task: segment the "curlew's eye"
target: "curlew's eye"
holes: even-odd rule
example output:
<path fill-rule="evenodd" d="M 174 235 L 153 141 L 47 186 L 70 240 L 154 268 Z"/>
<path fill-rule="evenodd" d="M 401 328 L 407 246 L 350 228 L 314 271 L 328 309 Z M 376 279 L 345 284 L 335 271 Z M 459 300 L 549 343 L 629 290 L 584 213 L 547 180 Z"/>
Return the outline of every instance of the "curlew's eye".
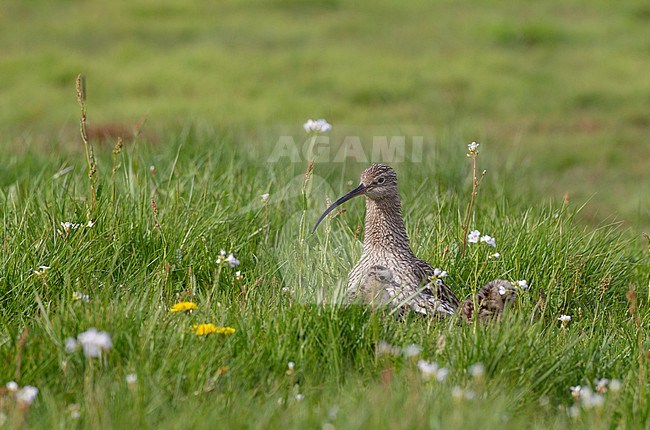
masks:
<path fill-rule="evenodd" d="M 385 178 L 383 177 L 381 177 L 377 179 L 376 183 L 381 185 L 382 184 L 385 182 Z"/>

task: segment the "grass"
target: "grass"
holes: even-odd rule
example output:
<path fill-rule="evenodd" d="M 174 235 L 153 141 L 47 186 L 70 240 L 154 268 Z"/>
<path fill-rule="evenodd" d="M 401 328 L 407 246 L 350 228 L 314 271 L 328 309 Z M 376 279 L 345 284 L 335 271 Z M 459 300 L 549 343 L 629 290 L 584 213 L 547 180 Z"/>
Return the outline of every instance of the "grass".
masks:
<path fill-rule="evenodd" d="M 17 428 L 398 428 L 647 428 L 650 414 L 648 398 L 649 244 L 640 233 L 650 229 L 648 144 L 648 7 L 597 0 L 527 4 L 508 1 L 466 2 L 308 0 L 222 1 L 207 6 L 175 0 L 92 3 L 6 0 L 0 13 L 0 140 L 5 156 L 0 171 L 0 361 L 0 427 Z M 371 160 L 335 159 L 348 137 L 359 136 L 368 155 L 373 136 L 406 136 L 407 158 L 396 164 L 407 227 L 416 254 L 449 272 L 449 285 L 464 299 L 490 279 L 527 280 L 530 287 L 501 321 L 486 326 L 392 316 L 340 303 L 341 286 L 360 253 L 358 233 L 363 221 L 363 201 L 352 201 L 311 235 L 307 232 L 329 200 L 348 192 Z M 308 118 L 326 117 L 332 124 L 330 155 L 307 176 L 305 157 L 274 159 L 281 135 L 303 144 L 304 132 L 298 127 Z M 481 143 L 478 172 L 486 169 L 468 226 L 495 237 L 501 259 L 488 258 L 494 249 L 482 244 L 462 246 L 472 183 L 465 145 L 475 139 Z M 108 332 L 114 346 L 99 359 L 66 350 L 65 341 L 92 327 Z M 79 108 L 74 101 L 74 79 L 80 72 L 88 76 L 88 141 L 95 153 L 85 152 L 79 137 Z M 599 378 L 620 380 L 622 389 L 604 392 L 600 406 L 572 397 L 570 386 L 595 388 Z M 19 404 L 3 384 L 12 381 L 40 389 L 34 404 Z M 417 363 L 421 358 L 449 370 L 445 380 L 424 380 Z M 205 322 L 236 329 L 233 335 L 195 336 L 191 326 Z M 170 313 L 171 306 L 186 299 L 199 305 L 194 313 Z M 235 269 L 216 262 L 222 248 L 242 261 Z M 425 138 L 421 157 L 411 157 L 416 136 Z M 423 348 L 417 357 L 406 357 L 402 348 L 415 344 Z M 483 364 L 484 375 L 471 375 L 470 365 Z M 560 314 L 573 317 L 565 327 L 558 320 Z M 379 354 L 388 343 L 397 354 Z M 65 231 L 61 222 L 81 224 Z"/>
<path fill-rule="evenodd" d="M 99 5 L 92 3 L 7 0 L 0 15 L 0 75 L 0 132 L 12 149 L 30 145 L 43 151 L 54 140 L 75 141 L 78 117 L 69 88 L 79 72 L 88 75 L 93 115 L 91 129 L 126 133 L 146 116 L 145 132 L 152 136 L 176 132 L 189 124 L 207 124 L 223 129 L 253 130 L 261 127 L 302 123 L 306 117 L 325 117 L 336 126 L 403 125 L 427 126 L 442 134 L 447 127 L 463 135 L 463 141 L 480 140 L 501 155 L 515 153 L 519 162 L 528 164 L 529 181 L 545 193 L 559 198 L 566 193 L 579 203 L 592 199 L 580 216 L 594 226 L 615 216 L 637 230 L 650 230 L 649 182 L 641 180 L 649 169 L 647 100 L 650 86 L 647 51 L 648 7 L 632 3 L 613 6 L 609 1 L 546 2 L 538 5 L 502 0 L 483 2 L 456 1 L 452 2 L 326 1 L 272 0 L 224 1 L 208 6 L 172 0 L 152 4 L 143 0 Z"/>
<path fill-rule="evenodd" d="M 82 152 L 28 153 L 13 162 L 12 187 L 1 189 L 2 255 L 0 338 L 0 380 L 39 387 L 38 400 L 30 407 L 15 406 L 8 394 L 1 395 L 0 407 L 11 425 L 35 428 L 176 428 L 247 427 L 426 428 L 467 427 L 602 428 L 643 426 L 649 415 L 646 350 L 648 259 L 630 240 L 626 231 L 611 225 L 587 230 L 576 221 L 577 209 L 567 204 L 531 204 L 533 197 L 522 190 L 511 197 L 512 183 L 487 174 L 481 184 L 471 225 L 496 237 L 501 259 L 487 259 L 492 249 L 484 244 L 472 245 L 461 259 L 462 227 L 470 189 L 451 179 L 469 174 L 462 141 L 450 138 L 421 164 L 398 164 L 407 225 L 416 253 L 450 272 L 449 282 L 462 298 L 492 278 L 526 279 L 531 287 L 501 322 L 487 326 L 461 324 L 454 320 L 435 322 L 412 317 L 400 320 L 356 306 L 336 304 L 336 290 L 360 252 L 354 232 L 362 221 L 362 201 L 350 202 L 345 213 L 327 221 L 315 236 L 305 234 L 326 201 L 348 189 L 341 177 L 355 181 L 359 170 L 318 163 L 306 182 L 303 164 L 266 163 L 258 144 L 215 133 L 189 131 L 169 138 L 166 146 L 127 142 L 118 156 L 114 177 L 111 148 L 97 149 L 97 203 L 93 209 L 86 161 Z M 65 351 L 65 339 L 94 326 L 111 334 L 114 347 L 99 359 Z M 622 380 L 622 390 L 606 393 L 603 407 L 572 409 L 571 385 L 591 386 L 602 377 Z M 378 344 L 383 341 L 400 348 L 410 344 L 422 345 L 420 356 L 450 370 L 444 382 L 422 380 L 416 358 L 378 354 Z M 195 336 L 190 326 L 205 322 L 236 328 L 233 336 Z M 199 308 L 191 314 L 169 313 L 169 308 L 179 300 L 194 300 Z M 221 248 L 234 254 L 242 263 L 234 269 L 215 263 Z M 636 289 L 639 303 L 631 316 L 625 293 Z M 472 377 L 467 369 L 477 362 L 486 366 L 483 377 Z M 94 222 L 65 233 L 61 221 L 84 224 Z M 556 319 L 563 313 L 573 316 L 565 330 Z M 484 147 L 478 163 L 490 163 L 491 153 Z M 90 302 L 72 299 L 75 291 L 90 295 Z M 33 274 L 40 264 L 51 267 L 44 275 Z M 138 379 L 133 386 L 124 379 L 134 372 Z M 504 172 L 510 177 L 522 174 L 516 170 Z M 259 196 L 270 193 L 266 204 Z"/>

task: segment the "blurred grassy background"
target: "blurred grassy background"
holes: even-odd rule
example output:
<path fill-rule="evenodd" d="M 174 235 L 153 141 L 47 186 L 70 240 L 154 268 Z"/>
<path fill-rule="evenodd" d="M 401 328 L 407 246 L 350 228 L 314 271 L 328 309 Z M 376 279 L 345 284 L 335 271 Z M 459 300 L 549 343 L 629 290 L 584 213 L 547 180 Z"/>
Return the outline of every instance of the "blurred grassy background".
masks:
<path fill-rule="evenodd" d="M 40 147 L 53 142 L 76 145 L 78 110 L 74 97 L 74 79 L 79 72 L 87 76 L 91 127 L 130 128 L 146 116 L 148 130 L 172 132 L 190 124 L 226 129 L 251 130 L 281 124 L 301 124 L 309 117 L 326 117 L 332 124 L 373 125 L 418 125 L 460 133 L 465 141 L 478 140 L 488 146 L 496 161 L 515 158 L 527 171 L 521 187 L 540 189 L 541 195 L 560 199 L 566 192 L 577 204 L 592 199 L 582 213 L 587 221 L 598 222 L 616 216 L 637 230 L 650 228 L 650 179 L 650 146 L 647 140 L 650 124 L 650 6 L 642 2 L 590 0 L 531 2 L 502 1 L 272 0 L 223 0 L 216 2 L 169 0 L 138 0 L 107 2 L 4 0 L 0 10 L 0 130 L 5 154 L 17 153 L 24 145 Z"/>

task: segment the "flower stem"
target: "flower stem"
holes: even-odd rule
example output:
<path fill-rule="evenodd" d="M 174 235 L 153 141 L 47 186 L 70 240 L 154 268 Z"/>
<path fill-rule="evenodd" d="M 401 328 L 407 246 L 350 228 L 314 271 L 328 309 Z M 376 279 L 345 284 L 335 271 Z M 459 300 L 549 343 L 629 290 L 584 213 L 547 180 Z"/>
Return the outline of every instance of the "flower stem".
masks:
<path fill-rule="evenodd" d="M 467 242 L 467 237 L 471 220 L 472 213 L 479 184 L 481 179 L 477 178 L 476 171 L 477 164 L 476 161 L 476 154 L 471 152 L 470 156 L 472 163 L 472 191 L 470 200 L 467 211 L 466 218 L 464 225 L 463 236 L 463 243 L 461 255 L 461 258 L 464 258 L 466 250 Z"/>

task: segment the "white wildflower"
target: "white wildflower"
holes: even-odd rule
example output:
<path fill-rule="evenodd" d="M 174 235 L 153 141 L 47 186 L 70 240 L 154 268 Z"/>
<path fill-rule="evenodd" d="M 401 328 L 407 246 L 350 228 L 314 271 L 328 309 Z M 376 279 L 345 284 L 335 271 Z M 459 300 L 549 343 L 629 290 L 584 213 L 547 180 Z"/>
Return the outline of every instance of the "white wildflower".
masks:
<path fill-rule="evenodd" d="M 232 253 L 230 253 L 226 259 L 225 261 L 228 263 L 231 268 L 233 268 L 240 264 L 240 261 L 236 259 Z"/>
<path fill-rule="evenodd" d="M 557 318 L 559 319 L 557 320 L 561 322 L 561 328 L 564 329 L 565 329 L 567 325 L 571 320 L 571 316 L 567 315 L 561 315 L 561 316 Z"/>
<path fill-rule="evenodd" d="M 418 356 L 422 350 L 422 346 L 415 344 L 411 344 L 404 347 L 403 352 L 404 356 L 408 358 Z"/>
<path fill-rule="evenodd" d="M 447 377 L 449 372 L 447 368 L 440 368 L 437 373 L 436 376 L 436 380 L 440 382 L 443 382 L 446 378 Z"/>
<path fill-rule="evenodd" d="M 438 278 L 442 278 L 448 276 L 448 273 L 445 271 L 441 269 L 437 268 L 435 268 L 433 273 L 434 277 Z"/>
<path fill-rule="evenodd" d="M 75 352 L 77 349 L 79 344 L 75 338 L 70 337 L 65 339 L 65 348 L 66 352 L 71 353 Z"/>
<path fill-rule="evenodd" d="M 28 385 L 29 386 L 25 386 L 18 391 L 17 390 L 16 397 L 17 401 L 22 403 L 29 404 L 33 403 L 36 398 L 38 394 L 38 390 L 36 387 Z"/>
<path fill-rule="evenodd" d="M 95 223 L 91 220 L 90 220 L 84 225 L 79 223 L 65 222 L 60 222 L 60 224 L 62 228 L 64 233 L 67 234 L 72 230 L 74 230 L 78 229 L 82 227 L 93 227 Z"/>
<path fill-rule="evenodd" d="M 334 405 L 329 409 L 328 414 L 328 418 L 331 420 L 335 420 L 338 414 L 339 410 L 339 406 L 338 405 Z"/>
<path fill-rule="evenodd" d="M 91 328 L 77 336 L 77 341 L 82 345 L 83 352 L 86 357 L 99 357 L 102 353 L 111 349 L 112 347 L 112 341 L 110 336 L 107 332 L 99 331 L 95 328 Z"/>
<path fill-rule="evenodd" d="M 444 368 L 440 368 L 437 363 L 433 362 L 429 362 L 425 360 L 419 360 L 417 365 L 422 375 L 422 379 L 428 380 L 434 377 L 437 381 L 441 382 L 445 380 L 448 374 L 448 369 Z"/>
<path fill-rule="evenodd" d="M 518 280 L 513 282 L 513 285 L 519 288 L 524 289 L 528 289 L 529 287 L 526 280 Z"/>
<path fill-rule="evenodd" d="M 488 258 L 493 259 L 497 259 L 501 257 L 501 256 L 499 252 L 495 252 L 495 253 L 489 255 Z"/>
<path fill-rule="evenodd" d="M 81 225 L 77 223 L 65 222 L 61 222 L 60 224 L 63 229 L 65 233 L 69 233 L 71 229 L 72 230 L 78 229 L 80 226 Z"/>
<path fill-rule="evenodd" d="M 135 386 L 133 385 L 137 384 L 137 374 L 133 373 L 129 374 L 127 374 L 125 378 L 126 381 L 129 386 Z"/>
<path fill-rule="evenodd" d="M 478 151 L 479 143 L 478 143 L 474 141 L 470 144 L 468 144 L 468 156 L 474 155 L 478 155 Z"/>
<path fill-rule="evenodd" d="M 78 420 L 81 416 L 81 408 L 80 404 L 76 403 L 75 403 L 68 405 L 67 410 L 70 414 L 70 417 L 74 420 Z"/>
<path fill-rule="evenodd" d="M 571 386 L 570 388 L 572 397 L 576 399 L 578 399 L 581 397 L 582 387 L 583 386 L 578 385 L 576 386 Z"/>
<path fill-rule="evenodd" d="M 429 362 L 425 360 L 419 360 L 417 365 L 419 369 L 423 374 L 424 375 L 429 375 L 427 376 L 433 375 L 438 371 L 438 367 L 437 363 L 433 362 Z"/>
<path fill-rule="evenodd" d="M 492 237 L 488 235 L 482 235 L 484 236 L 480 237 L 480 241 L 485 243 L 493 247 L 496 247 L 496 243 L 495 238 Z"/>
<path fill-rule="evenodd" d="M 74 291 L 72 297 L 74 301 L 80 300 L 86 302 L 90 302 L 89 295 Z"/>
<path fill-rule="evenodd" d="M 216 259 L 216 263 L 220 265 L 220 264 L 227 263 L 232 268 L 240 264 L 239 260 L 235 258 L 233 253 L 229 253 L 227 257 L 226 256 L 226 251 L 222 249 L 221 248 L 219 257 Z"/>
<path fill-rule="evenodd" d="M 223 248 L 222 250 L 221 248 L 219 258 L 218 256 L 216 262 L 217 264 L 221 264 L 225 261 L 227 253 L 226 252 Z"/>
<path fill-rule="evenodd" d="M 13 392 L 17 391 L 19 387 L 17 383 L 15 381 L 11 381 L 6 384 L 6 387 L 9 392 Z"/>
<path fill-rule="evenodd" d="M 469 367 L 469 372 L 472 377 L 478 379 L 483 377 L 485 373 L 485 366 L 481 363 L 479 362 L 474 364 Z"/>
<path fill-rule="evenodd" d="M 594 393 L 589 387 L 583 387 L 581 399 L 582 399 L 582 404 L 584 408 L 589 409 L 600 407 L 604 404 L 605 398 L 602 394 L 598 393 Z"/>
<path fill-rule="evenodd" d="M 299 393 L 295 395 L 296 402 L 297 401 L 302 401 L 304 399 L 304 395 Z"/>
<path fill-rule="evenodd" d="M 400 355 L 400 349 L 383 340 L 380 340 L 377 345 L 376 353 L 380 356 L 383 355 Z"/>
<path fill-rule="evenodd" d="M 295 367 L 295 363 L 291 361 L 289 361 L 287 365 L 288 369 L 292 371 L 293 371 Z"/>
<path fill-rule="evenodd" d="M 42 265 L 33 271 L 36 276 L 42 276 L 46 274 L 47 272 L 51 267 L 43 265 Z"/>
<path fill-rule="evenodd" d="M 467 237 L 468 242 L 473 243 L 478 243 L 480 238 L 481 233 L 477 230 L 474 230 L 470 232 Z"/>
<path fill-rule="evenodd" d="M 452 389 L 451 394 L 454 399 L 458 401 L 465 399 L 467 400 L 471 400 L 475 398 L 477 394 L 473 391 L 469 389 L 465 390 L 458 386 L 454 386 Z"/>
<path fill-rule="evenodd" d="M 307 133 L 321 133 L 329 131 L 333 128 L 325 119 L 321 119 L 315 120 L 309 119 L 303 126 Z"/>
<path fill-rule="evenodd" d="M 452 398 L 456 399 L 457 400 L 462 400 L 464 396 L 464 391 L 461 387 L 457 386 L 453 386 L 451 392 Z"/>
<path fill-rule="evenodd" d="M 269 193 L 265 193 L 260 196 L 262 202 L 264 203 L 268 202 L 270 195 Z"/>
<path fill-rule="evenodd" d="M 622 382 L 618 379 L 612 379 L 609 383 L 609 388 L 611 392 L 619 392 L 622 388 Z"/>
<path fill-rule="evenodd" d="M 469 389 L 465 391 L 464 394 L 465 399 L 470 400 L 474 400 L 472 399 L 476 398 L 476 392 L 470 389 Z"/>
<path fill-rule="evenodd" d="M 236 271 L 235 275 L 235 279 L 238 280 L 238 281 L 242 279 L 242 276 L 241 271 Z"/>
<path fill-rule="evenodd" d="M 607 392 L 607 388 L 608 386 L 609 380 L 605 378 L 602 378 L 595 381 L 595 388 L 597 393 L 602 393 L 600 394 Z"/>

